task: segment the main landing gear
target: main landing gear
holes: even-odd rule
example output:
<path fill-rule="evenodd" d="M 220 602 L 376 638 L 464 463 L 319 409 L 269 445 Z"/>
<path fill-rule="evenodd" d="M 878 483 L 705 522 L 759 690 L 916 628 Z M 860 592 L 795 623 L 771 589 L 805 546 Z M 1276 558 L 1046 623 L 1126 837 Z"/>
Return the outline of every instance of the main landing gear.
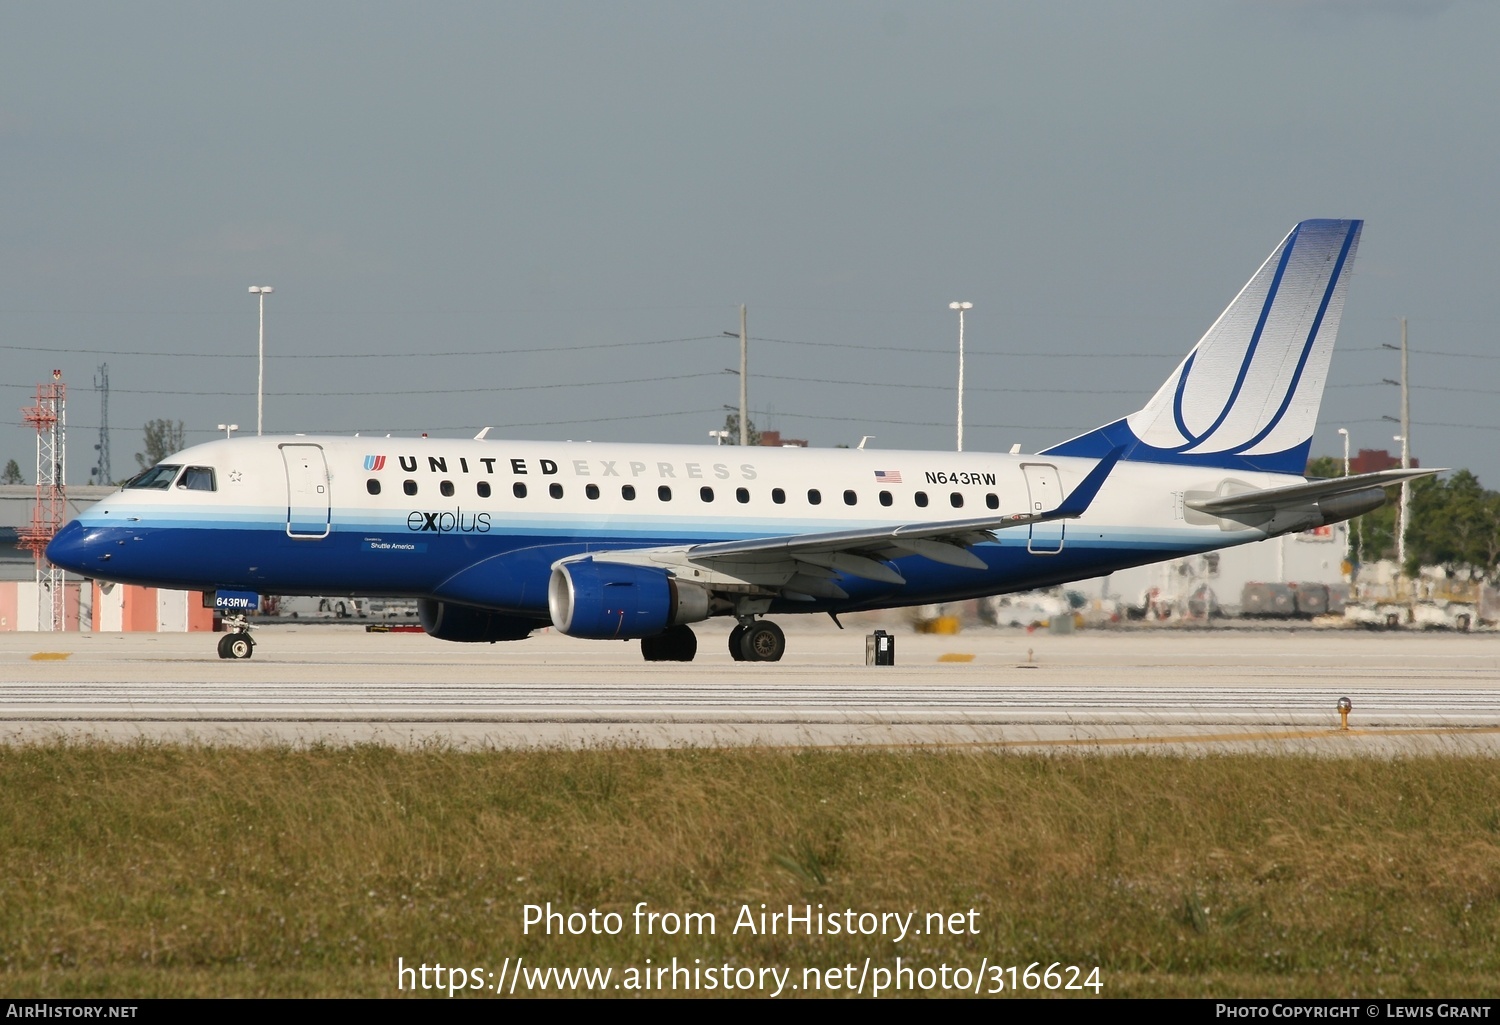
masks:
<path fill-rule="evenodd" d="M 786 643 L 783 631 L 773 622 L 767 620 L 753 621 L 742 622 L 731 631 L 728 642 L 729 651 L 734 661 L 780 661 L 785 652 Z"/>
<path fill-rule="evenodd" d="M 728 644 L 730 656 L 736 661 L 780 661 L 785 652 L 786 643 L 783 631 L 774 623 L 764 620 L 748 620 L 737 625 L 730 633 Z M 697 652 L 697 639 L 690 627 L 680 624 L 657 635 L 641 639 L 641 649 L 644 660 L 650 662 L 692 662 Z"/>
<path fill-rule="evenodd" d="M 253 653 L 255 643 L 249 633 L 250 627 L 244 616 L 225 617 L 224 622 L 231 632 L 225 634 L 220 638 L 217 648 L 220 659 L 238 660 L 249 659 Z"/>
<path fill-rule="evenodd" d="M 658 635 L 641 638 L 641 649 L 644 660 L 649 662 L 666 661 L 689 662 L 694 659 L 697 649 L 697 637 L 687 625 L 680 625 L 671 628 Z"/>

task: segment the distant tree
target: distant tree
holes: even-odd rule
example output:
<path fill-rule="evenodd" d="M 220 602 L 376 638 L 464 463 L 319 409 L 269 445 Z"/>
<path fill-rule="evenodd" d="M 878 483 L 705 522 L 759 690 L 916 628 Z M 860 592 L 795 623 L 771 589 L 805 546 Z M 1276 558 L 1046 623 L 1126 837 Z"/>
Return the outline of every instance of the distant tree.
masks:
<path fill-rule="evenodd" d="M 739 418 L 738 413 L 732 412 L 726 416 L 724 429 L 729 435 L 722 439 L 725 444 L 732 445 L 739 445 Z M 747 441 L 750 446 L 758 446 L 761 442 L 761 433 L 757 428 L 752 420 L 747 420 Z"/>
<path fill-rule="evenodd" d="M 1500 549 L 1500 496 L 1483 488 L 1477 478 L 1468 470 L 1458 470 L 1445 482 L 1430 477 L 1411 482 L 1410 522 L 1406 530 L 1407 551 L 1406 570 L 1413 575 L 1420 566 L 1442 566 L 1450 578 L 1474 579 L 1491 574 L 1496 565 L 1496 554 Z"/>
<path fill-rule="evenodd" d="M 1356 518 L 1355 522 L 1358 526 L 1363 562 L 1373 562 L 1385 559 L 1394 559 L 1396 554 L 1396 538 L 1395 529 L 1399 498 L 1399 488 L 1386 488 L 1387 502 L 1383 507 Z"/>
<path fill-rule="evenodd" d="M 1305 476 L 1315 478 L 1331 478 L 1344 476 L 1342 459 L 1329 456 L 1321 456 L 1310 459 L 1305 472 Z"/>
<path fill-rule="evenodd" d="M 25 482 L 16 460 L 12 459 L 6 463 L 2 474 L 0 472 L 0 484 L 14 485 L 19 484 L 24 484 Z"/>
<path fill-rule="evenodd" d="M 144 424 L 144 453 L 136 453 L 135 457 L 142 470 L 150 468 L 184 447 L 184 425 L 182 421 L 156 419 Z"/>

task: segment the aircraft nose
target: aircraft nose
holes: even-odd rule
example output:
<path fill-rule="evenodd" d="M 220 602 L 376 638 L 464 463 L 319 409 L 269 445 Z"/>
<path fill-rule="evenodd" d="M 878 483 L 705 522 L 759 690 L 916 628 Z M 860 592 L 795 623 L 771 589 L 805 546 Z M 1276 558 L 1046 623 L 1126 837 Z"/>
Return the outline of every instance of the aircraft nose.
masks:
<path fill-rule="evenodd" d="M 98 567 L 90 564 L 99 562 L 96 556 L 92 561 L 89 557 L 97 546 L 90 544 L 91 532 L 82 524 L 76 520 L 66 524 L 54 537 L 45 550 L 46 559 L 57 567 L 83 575 L 91 575 Z"/>

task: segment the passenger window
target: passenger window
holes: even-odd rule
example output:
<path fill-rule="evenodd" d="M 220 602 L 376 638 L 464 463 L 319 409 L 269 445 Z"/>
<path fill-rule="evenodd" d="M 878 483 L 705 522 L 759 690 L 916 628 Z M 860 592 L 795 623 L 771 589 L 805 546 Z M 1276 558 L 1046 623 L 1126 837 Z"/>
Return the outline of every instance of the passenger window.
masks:
<path fill-rule="evenodd" d="M 928 506 L 928 497 L 926 493 L 921 491 L 917 491 L 914 496 L 914 500 L 917 507 L 924 508 Z"/>
<path fill-rule="evenodd" d="M 881 491 L 879 494 L 879 499 L 881 506 L 888 507 L 893 504 L 893 498 L 890 492 L 886 491 Z"/>
<path fill-rule="evenodd" d="M 212 492 L 216 490 L 214 470 L 208 467 L 189 466 L 183 473 L 176 487 L 183 489 Z"/>
<path fill-rule="evenodd" d="M 367 491 L 372 496 L 381 494 L 381 484 L 378 479 L 372 478 L 367 480 Z"/>
<path fill-rule="evenodd" d="M 786 500 L 786 496 L 784 490 L 780 488 L 776 488 L 772 490 L 772 499 L 775 504 L 784 504 Z"/>
<path fill-rule="evenodd" d="M 160 464 L 138 475 L 123 486 L 129 489 L 160 490 L 167 490 L 181 467 L 180 465 Z"/>
<path fill-rule="evenodd" d="M 418 490 L 417 483 L 413 480 L 407 480 L 403 482 L 403 490 L 406 495 L 411 496 L 415 496 Z"/>
<path fill-rule="evenodd" d="M 707 486 L 700 488 L 700 497 L 703 502 L 710 503 L 714 501 L 714 492 L 712 488 Z"/>
<path fill-rule="evenodd" d="M 549 487 L 549 493 L 553 499 L 559 499 L 563 498 L 564 492 L 563 486 L 559 483 L 553 482 Z"/>
<path fill-rule="evenodd" d="M 964 504 L 964 498 L 962 494 L 958 492 L 953 492 L 950 496 L 951 505 L 955 508 L 962 508 Z"/>
<path fill-rule="evenodd" d="M 600 488 L 595 484 L 590 483 L 586 487 L 585 492 L 588 499 L 593 500 L 597 500 L 600 496 Z"/>
<path fill-rule="evenodd" d="M 490 483 L 486 481 L 478 481 L 476 487 L 477 495 L 482 498 L 487 498 L 491 497 L 492 491 Z"/>
<path fill-rule="evenodd" d="M 454 493 L 454 484 L 450 481 L 445 480 L 440 482 L 440 493 L 445 497 L 452 497 Z"/>
<path fill-rule="evenodd" d="M 810 505 L 819 505 L 821 502 L 821 492 L 817 489 L 810 489 L 807 494 L 807 498 Z"/>
<path fill-rule="evenodd" d="M 747 488 L 741 487 L 736 490 L 736 498 L 739 503 L 746 504 L 750 502 L 750 494 Z"/>
<path fill-rule="evenodd" d="M 670 486 L 662 485 L 658 487 L 658 497 L 661 502 L 670 502 L 672 495 Z"/>
<path fill-rule="evenodd" d="M 623 499 L 627 501 L 633 501 L 636 497 L 636 490 L 633 485 L 627 484 L 622 486 L 621 493 Z"/>
<path fill-rule="evenodd" d="M 989 509 L 994 510 L 999 509 L 999 500 L 997 495 L 993 493 L 986 494 L 986 504 Z"/>
<path fill-rule="evenodd" d="M 855 491 L 851 490 L 846 490 L 843 495 L 844 501 L 846 505 L 853 506 L 857 504 L 857 496 Z"/>
<path fill-rule="evenodd" d="M 519 499 L 524 499 L 527 495 L 527 487 L 525 483 L 517 481 L 513 485 L 513 495 Z"/>

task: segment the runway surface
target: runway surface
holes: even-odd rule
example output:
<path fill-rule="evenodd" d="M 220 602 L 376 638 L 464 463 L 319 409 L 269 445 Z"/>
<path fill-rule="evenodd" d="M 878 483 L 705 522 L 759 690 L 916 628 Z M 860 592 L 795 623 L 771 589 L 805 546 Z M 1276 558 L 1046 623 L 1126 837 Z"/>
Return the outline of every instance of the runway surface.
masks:
<path fill-rule="evenodd" d="M 727 657 L 726 626 L 699 626 L 699 659 L 690 664 L 643 663 L 636 644 L 578 641 L 548 633 L 511 645 L 457 645 L 407 633 L 371 634 L 353 626 L 276 626 L 257 631 L 259 646 L 248 663 L 218 660 L 212 635 L 0 634 L 0 738 L 12 742 L 68 738 L 176 740 L 239 744 L 332 742 L 439 743 L 461 746 L 714 745 L 940 745 L 1052 750 L 1269 750 L 1388 755 L 1424 751 L 1500 752 L 1500 635 L 1373 633 L 1329 630 L 1099 631 L 1066 636 L 987 629 L 944 637 L 897 632 L 896 667 L 864 666 L 864 627 L 845 631 L 792 621 L 787 658 L 778 664 L 736 663 Z M 1335 702 L 1345 695 L 1354 703 L 1348 731 L 1341 730 Z"/>

